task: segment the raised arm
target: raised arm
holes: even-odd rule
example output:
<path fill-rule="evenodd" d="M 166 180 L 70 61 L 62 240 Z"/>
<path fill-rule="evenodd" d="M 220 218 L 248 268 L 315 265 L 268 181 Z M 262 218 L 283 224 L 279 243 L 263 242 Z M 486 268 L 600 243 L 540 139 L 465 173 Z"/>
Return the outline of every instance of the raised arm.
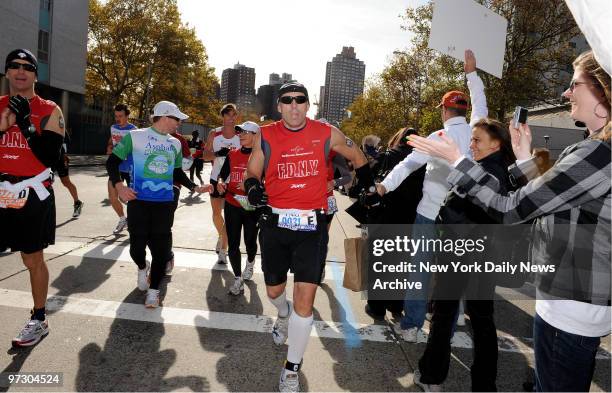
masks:
<path fill-rule="evenodd" d="M 465 56 L 464 69 L 466 76 L 468 89 L 469 89 L 472 108 L 470 120 L 470 125 L 474 125 L 479 120 L 488 116 L 488 110 L 483 82 L 477 74 L 476 69 L 476 59 L 473 52 L 469 49 L 465 51 Z"/>

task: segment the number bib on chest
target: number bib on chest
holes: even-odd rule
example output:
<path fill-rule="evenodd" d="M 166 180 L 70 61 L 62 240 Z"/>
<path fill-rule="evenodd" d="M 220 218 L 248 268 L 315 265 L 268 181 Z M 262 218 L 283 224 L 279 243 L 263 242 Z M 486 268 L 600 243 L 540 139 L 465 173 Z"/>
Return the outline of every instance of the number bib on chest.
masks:
<path fill-rule="evenodd" d="M 316 212 L 313 211 L 309 212 L 284 212 L 279 214 L 278 223 L 278 227 L 288 229 L 295 231 L 316 231 L 317 223 Z"/>
<path fill-rule="evenodd" d="M 14 193 L 5 189 L 0 188 L 0 208 L 6 208 L 21 209 L 26 203 L 28 198 L 29 192 L 29 188 L 25 188 L 18 193 Z"/>

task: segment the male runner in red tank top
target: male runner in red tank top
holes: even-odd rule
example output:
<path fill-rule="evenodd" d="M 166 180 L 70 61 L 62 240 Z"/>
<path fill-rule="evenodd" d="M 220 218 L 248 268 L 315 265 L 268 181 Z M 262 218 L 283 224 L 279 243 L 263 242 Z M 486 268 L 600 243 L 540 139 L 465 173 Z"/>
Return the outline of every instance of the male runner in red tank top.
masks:
<path fill-rule="evenodd" d="M 296 81 L 282 85 L 279 91 L 278 111 L 283 115 L 281 121 L 262 127 L 256 139 L 248 165 L 244 186 L 250 203 L 254 206 L 265 206 L 260 219 L 260 244 L 262 256 L 262 266 L 268 297 L 278 311 L 278 317 L 273 327 L 273 341 L 280 346 L 288 339 L 288 351 L 286 361 L 280 376 L 279 391 L 299 391 L 298 373 L 310 334 L 313 321 L 312 313 L 315 294 L 319 284 L 327 245 L 327 222 L 325 216 L 327 205 L 327 158 L 331 149 L 354 163 L 357 177 L 367 190 L 375 184 L 365 157 L 358 147 L 338 129 L 306 117 L 309 106 L 307 89 Z M 293 303 L 287 300 L 285 293 L 287 273 L 290 269 L 294 274 Z"/>
<path fill-rule="evenodd" d="M 55 103 L 43 99 L 36 95 L 34 90 L 37 74 L 37 59 L 29 50 L 17 49 L 8 54 L 5 63 L 5 72 L 9 85 L 10 96 L 0 96 L 0 251 L 9 248 L 14 252 L 20 251 L 23 262 L 29 271 L 33 301 L 33 308 L 30 319 L 12 343 L 16 346 L 32 346 L 39 342 L 49 332 L 45 312 L 49 275 L 42 250 L 55 241 L 55 204 L 49 168 L 59 160 L 64 134 L 64 122 L 61 110 Z"/>

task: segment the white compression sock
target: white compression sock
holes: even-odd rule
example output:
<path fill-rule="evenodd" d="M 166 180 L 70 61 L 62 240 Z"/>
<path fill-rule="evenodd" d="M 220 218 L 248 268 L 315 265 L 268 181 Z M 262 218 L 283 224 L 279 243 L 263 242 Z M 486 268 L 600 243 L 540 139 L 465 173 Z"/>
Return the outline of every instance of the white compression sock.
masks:
<path fill-rule="evenodd" d="M 269 297 L 270 302 L 277 308 L 278 312 L 278 316 L 282 317 L 282 318 L 286 317 L 289 313 L 289 308 L 288 303 L 286 297 L 286 293 L 284 290 L 281 295 L 274 299 Z"/>
<path fill-rule="evenodd" d="M 300 317 L 294 309 L 289 319 L 288 326 L 288 347 L 287 360 L 292 363 L 299 364 L 302 360 L 310 335 L 313 323 L 313 317 L 312 313 L 309 317 Z"/>

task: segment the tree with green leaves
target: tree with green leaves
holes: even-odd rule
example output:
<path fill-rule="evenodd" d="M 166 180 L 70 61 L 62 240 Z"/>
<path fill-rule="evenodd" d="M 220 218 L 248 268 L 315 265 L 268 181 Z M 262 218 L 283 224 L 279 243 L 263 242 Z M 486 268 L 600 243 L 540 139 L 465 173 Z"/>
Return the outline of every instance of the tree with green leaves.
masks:
<path fill-rule="evenodd" d="M 153 105 L 160 100 L 169 100 L 178 104 L 194 121 L 205 124 L 217 124 L 219 120 L 218 113 L 220 106 L 215 97 L 215 87 L 218 82 L 213 68 L 209 66 L 205 49 L 201 41 L 196 37 L 195 30 L 181 22 L 176 0 L 108 0 L 104 2 L 97 0 L 89 0 L 90 9 L 86 82 L 87 95 L 102 97 L 113 102 L 124 102 L 137 111 L 138 118 L 146 118 Z"/>

